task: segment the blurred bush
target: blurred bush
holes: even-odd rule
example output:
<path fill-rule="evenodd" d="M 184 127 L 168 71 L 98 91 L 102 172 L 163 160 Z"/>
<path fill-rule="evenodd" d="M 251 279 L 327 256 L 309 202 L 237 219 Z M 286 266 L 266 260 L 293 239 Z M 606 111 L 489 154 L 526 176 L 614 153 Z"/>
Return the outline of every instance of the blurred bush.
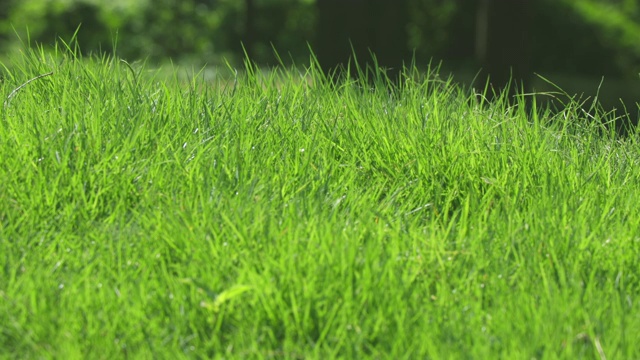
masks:
<path fill-rule="evenodd" d="M 256 8 L 253 24 L 247 24 L 247 5 L 250 1 L 234 0 L 114 0 L 108 2 L 99 0 L 25 0 L 12 2 L 12 6 L 2 3 L 7 8 L 5 17 L 0 16 L 0 34 L 16 43 L 18 38 L 31 44 L 53 45 L 59 38 L 69 43 L 73 38 L 84 53 L 104 52 L 111 53 L 116 51 L 118 56 L 128 59 L 148 59 L 154 62 L 164 61 L 169 58 L 202 64 L 207 63 L 221 64 L 225 58 L 235 64 L 245 57 L 242 42 L 251 41 L 251 56 L 257 63 L 268 63 L 274 61 L 272 46 L 282 51 L 284 59 L 300 59 L 308 57 L 308 43 L 314 33 L 314 1 L 294 0 L 253 0 Z"/>

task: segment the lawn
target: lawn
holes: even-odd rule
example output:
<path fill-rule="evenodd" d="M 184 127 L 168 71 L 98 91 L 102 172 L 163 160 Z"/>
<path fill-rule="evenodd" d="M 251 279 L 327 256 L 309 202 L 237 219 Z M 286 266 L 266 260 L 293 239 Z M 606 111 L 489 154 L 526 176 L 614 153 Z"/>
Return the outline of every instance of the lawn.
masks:
<path fill-rule="evenodd" d="M 242 73 L 226 69 L 227 79 L 201 81 L 196 73 L 189 81 L 162 77 L 142 66 L 106 57 L 83 57 L 63 46 L 52 51 L 26 50 L 0 73 L 0 149 L 0 358 L 114 359 L 118 358 L 439 359 L 640 359 L 640 138 L 637 133 L 621 138 L 599 126 L 606 114 L 589 115 L 573 100 L 557 112 L 501 96 L 488 103 L 481 93 L 438 78 L 436 71 L 406 70 L 399 84 L 390 84 L 379 71 L 370 82 L 348 79 L 332 84 L 313 63 L 304 70 L 279 68 L 264 73 L 249 65 Z"/>

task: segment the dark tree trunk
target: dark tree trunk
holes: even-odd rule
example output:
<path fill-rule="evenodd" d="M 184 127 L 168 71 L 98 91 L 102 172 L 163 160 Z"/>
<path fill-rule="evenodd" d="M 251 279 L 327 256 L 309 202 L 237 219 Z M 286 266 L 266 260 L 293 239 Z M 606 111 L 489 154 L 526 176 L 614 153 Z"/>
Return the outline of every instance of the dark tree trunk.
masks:
<path fill-rule="evenodd" d="M 341 66 L 346 66 L 353 54 L 361 61 L 365 57 L 369 33 L 367 0 L 317 0 L 318 18 L 317 44 L 316 49 L 318 60 L 324 71 L 331 71 Z"/>
<path fill-rule="evenodd" d="M 407 10 L 407 0 L 317 0 L 318 20 L 317 40 L 314 50 L 324 71 L 332 71 L 338 68 L 347 66 L 351 59 L 352 75 L 355 75 L 353 57 L 357 57 L 357 64 L 362 68 L 372 63 L 371 53 L 375 54 L 380 66 L 398 71 L 402 67 L 402 63 L 407 57 L 407 42 L 406 27 L 408 15 Z"/>
<path fill-rule="evenodd" d="M 491 85 L 497 90 L 504 88 L 511 80 L 513 85 L 510 92 L 515 93 L 522 85 L 526 91 L 531 76 L 530 61 L 530 42 L 531 4 L 533 0 L 481 0 L 477 11 L 476 54 L 483 67 L 484 78 L 489 75 Z"/>
<path fill-rule="evenodd" d="M 245 0 L 245 24 L 243 44 L 247 55 L 249 59 L 254 59 L 254 46 L 256 37 L 255 28 L 255 15 L 256 13 L 255 0 Z"/>
<path fill-rule="evenodd" d="M 9 18 L 10 13 L 10 9 L 12 5 L 12 1 L 8 0 L 4 0 L 6 1 L 0 1 L 0 23 L 3 22 L 7 21 Z M 0 46 L 4 44 L 3 43 L 6 39 L 6 33 L 2 32 L 0 32 Z"/>
<path fill-rule="evenodd" d="M 476 34 L 476 14 L 478 7 L 478 0 L 457 0 L 456 3 L 457 8 L 447 28 L 448 41 L 447 48 L 444 54 L 444 58 L 457 64 L 463 64 L 466 66 L 471 66 L 475 60 L 475 52 L 474 45 L 476 41 L 475 32 Z"/>
<path fill-rule="evenodd" d="M 408 22 L 407 1 L 393 0 L 395 1 L 382 0 L 375 2 L 376 6 L 373 12 L 373 26 L 375 37 L 372 50 L 376 55 L 379 65 L 387 69 L 390 74 L 397 75 L 402 68 L 403 62 L 408 58 L 409 52 L 407 46 L 407 34 L 406 27 Z"/>

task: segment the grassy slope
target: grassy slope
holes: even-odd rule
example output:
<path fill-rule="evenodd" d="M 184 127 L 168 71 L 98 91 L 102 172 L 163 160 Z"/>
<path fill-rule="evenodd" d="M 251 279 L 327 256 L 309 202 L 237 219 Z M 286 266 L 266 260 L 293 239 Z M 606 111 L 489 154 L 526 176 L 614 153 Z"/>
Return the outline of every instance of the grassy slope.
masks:
<path fill-rule="evenodd" d="M 598 134 L 571 105 L 547 125 L 550 114 L 530 119 L 521 111 L 500 101 L 490 106 L 445 82 L 432 80 L 407 81 L 401 90 L 390 92 L 381 84 L 371 89 L 352 82 L 331 88 L 312 69 L 306 82 L 293 70 L 238 77 L 236 86 L 156 81 L 116 60 L 78 61 L 68 54 L 50 58 L 38 53 L 27 53 L 0 83 L 0 95 L 6 97 L 16 87 L 39 74 L 54 72 L 23 87 L 0 110 L 0 350 L 2 356 L 77 358 L 151 357 L 345 358 L 603 358 L 640 358 L 640 277 L 639 154 L 635 137 L 622 141 Z"/>

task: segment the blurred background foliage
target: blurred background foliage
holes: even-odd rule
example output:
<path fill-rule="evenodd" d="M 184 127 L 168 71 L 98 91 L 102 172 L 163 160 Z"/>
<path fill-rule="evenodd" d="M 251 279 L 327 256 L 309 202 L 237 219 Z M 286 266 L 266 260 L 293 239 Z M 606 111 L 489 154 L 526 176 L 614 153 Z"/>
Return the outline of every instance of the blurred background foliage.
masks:
<path fill-rule="evenodd" d="M 0 47 L 5 53 L 10 47 L 21 46 L 16 33 L 24 41 L 29 38 L 32 43 L 52 44 L 58 37 L 69 41 L 80 25 L 77 40 L 83 52 L 113 51 L 117 36 L 117 55 L 127 59 L 146 59 L 160 63 L 168 58 L 204 64 L 221 64 L 225 58 L 233 64 L 239 64 L 244 57 L 242 41 L 254 62 L 266 65 L 274 63 L 272 44 L 286 59 L 305 64 L 308 60 L 308 43 L 313 47 L 321 35 L 317 33 L 318 9 L 314 0 L 20 0 L 2 0 L 0 4 Z M 640 72 L 640 6 L 637 0 L 532 0 L 532 69 L 598 75 L 620 75 Z M 432 59 L 444 59 L 453 67 L 473 67 L 478 65 L 474 55 L 474 34 L 477 15 L 475 9 L 481 0 L 408 0 L 388 2 L 408 7 L 407 36 L 402 46 L 414 52 L 418 61 L 424 63 Z M 347 3 L 359 0 L 337 0 Z"/>
<path fill-rule="evenodd" d="M 309 53 L 307 44 L 314 36 L 314 1 L 299 0 L 108 0 L 1 0 L 0 20 L 1 48 L 5 51 L 12 47 L 20 47 L 29 39 L 30 45 L 39 44 L 51 45 L 59 38 L 69 42 L 80 25 L 76 39 L 83 53 L 105 52 L 110 53 L 117 52 L 117 56 L 127 59 L 146 59 L 154 63 L 164 62 L 171 57 L 174 61 L 198 64 L 223 64 L 225 60 L 237 65 L 245 58 L 242 42 L 250 48 L 252 59 L 261 65 L 274 62 L 272 44 L 292 55 L 291 59 L 307 61 Z M 247 16 L 247 6 L 250 2 L 254 6 L 252 19 Z M 253 39 L 246 38 L 248 28 L 253 32 Z"/>
<path fill-rule="evenodd" d="M 345 63 L 344 51 L 349 51 L 348 37 L 359 56 L 368 58 L 368 49 L 373 50 L 383 66 L 398 67 L 398 60 L 409 61 L 413 57 L 419 67 L 442 61 L 443 69 L 471 79 L 483 66 L 490 68 L 480 54 L 478 32 L 482 6 L 492 5 L 499 19 L 509 20 L 507 4 L 521 3 L 526 12 L 525 42 L 527 54 L 512 61 L 525 61 L 524 69 L 529 73 L 555 74 L 560 84 L 568 88 L 597 87 L 601 75 L 616 79 L 611 87 L 615 99 L 625 96 L 635 102 L 640 95 L 638 76 L 640 72 L 640 0 L 320 0 L 0 0 L 0 58 L 25 45 L 52 45 L 59 38 L 69 42 L 80 25 L 76 40 L 84 53 L 109 53 L 128 60 L 144 59 L 153 64 L 161 64 L 170 59 L 177 64 L 204 65 L 222 65 L 227 61 L 234 66 L 241 66 L 246 54 L 259 65 L 270 66 L 278 62 L 272 49 L 276 49 L 285 63 L 303 65 L 309 62 L 310 46 L 322 61 L 331 66 Z M 511 53 L 524 48 L 513 38 L 504 37 L 502 47 L 488 46 L 490 52 L 511 47 Z M 519 26 L 516 18 L 503 26 Z M 362 48 L 358 48 L 358 39 L 363 40 Z M 498 34 L 508 32 L 498 27 Z"/>

